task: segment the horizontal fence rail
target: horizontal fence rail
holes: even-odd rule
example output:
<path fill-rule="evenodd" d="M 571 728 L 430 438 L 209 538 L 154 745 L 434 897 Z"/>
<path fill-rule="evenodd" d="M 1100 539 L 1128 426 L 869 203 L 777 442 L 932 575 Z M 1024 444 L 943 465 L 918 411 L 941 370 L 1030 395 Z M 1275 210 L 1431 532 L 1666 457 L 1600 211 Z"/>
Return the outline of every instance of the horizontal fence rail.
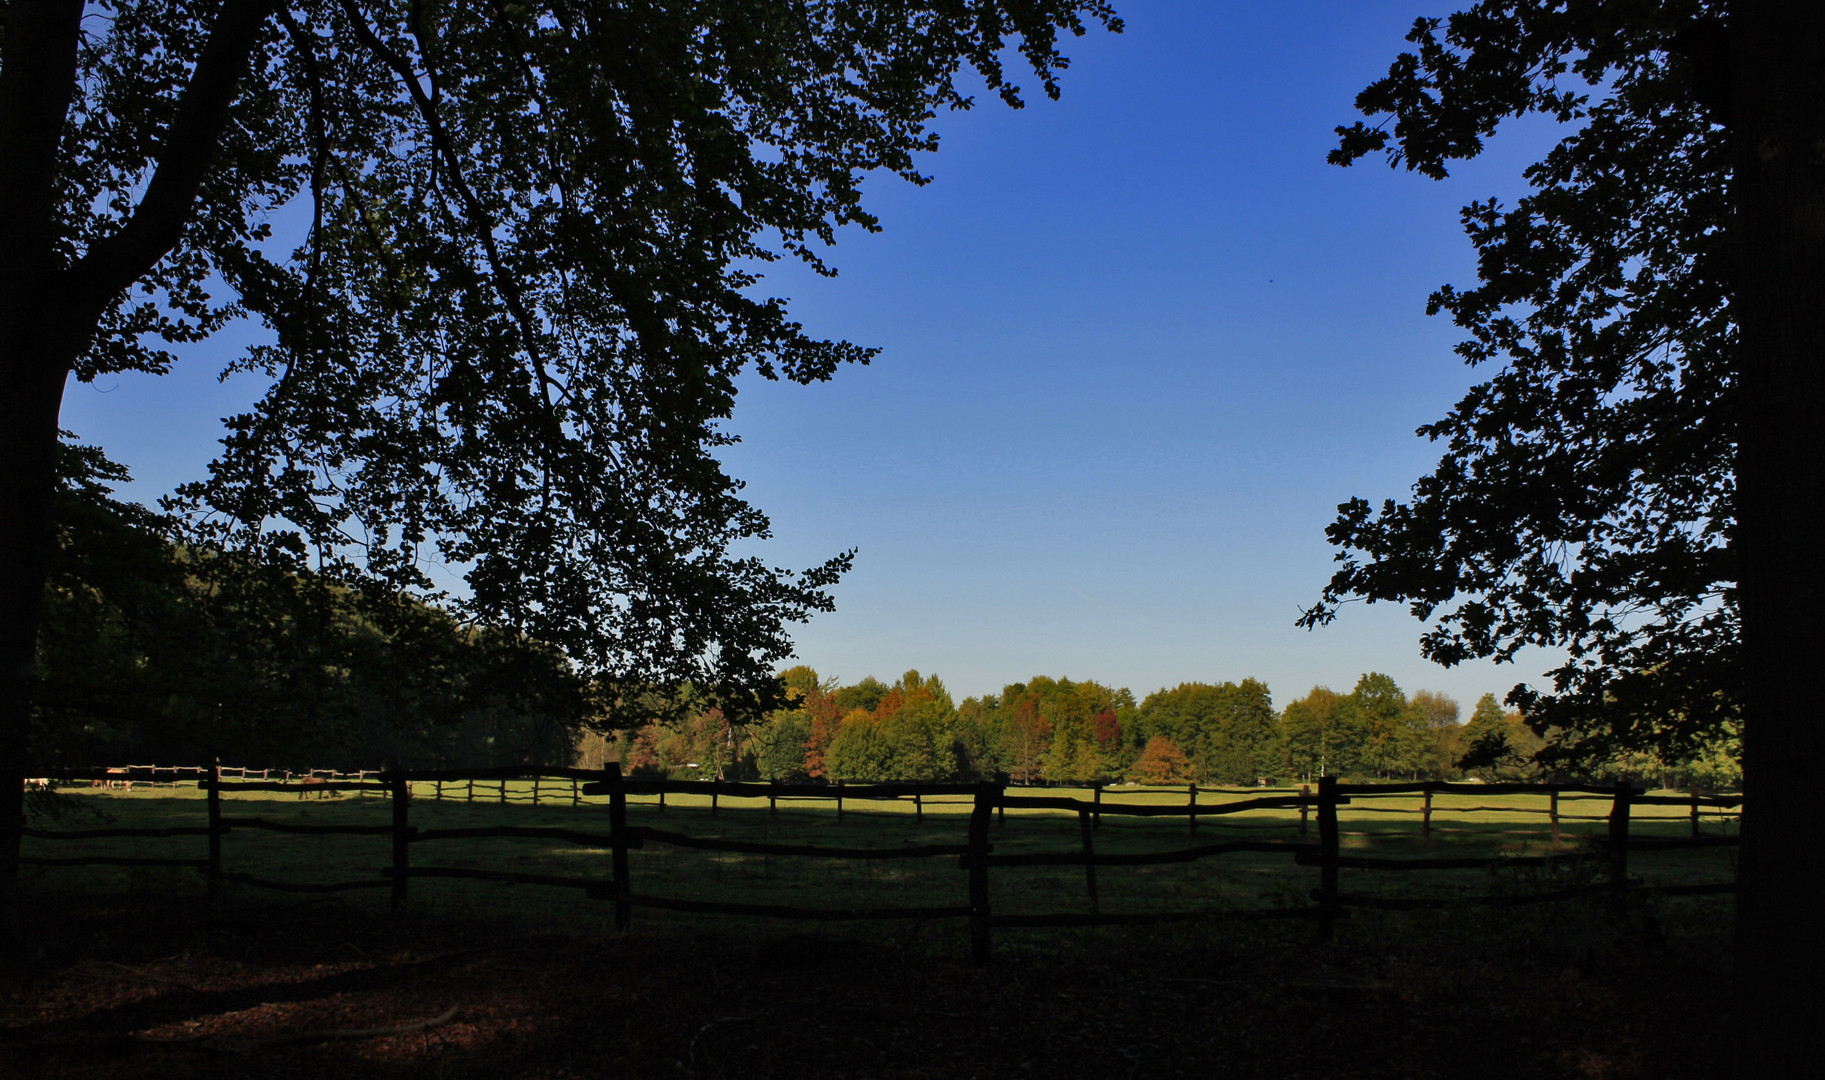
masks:
<path fill-rule="evenodd" d="M 1140 925 L 1210 919 L 1312 919 L 1326 939 L 1350 908 L 1406 911 L 1455 906 L 1513 906 L 1605 895 L 1619 905 L 1644 894 L 1703 895 L 1735 891 L 1734 881 L 1648 887 L 1630 878 L 1628 854 L 1733 846 L 1737 837 L 1699 834 L 1700 815 L 1740 809 L 1740 796 L 1651 796 L 1631 785 L 1464 783 L 1345 784 L 1325 777 L 1313 788 L 1127 788 L 1121 794 L 1154 796 L 1185 793 L 1184 803 L 1107 800 L 1102 784 L 1093 786 L 1090 798 L 1010 793 L 1006 782 L 825 784 L 624 778 L 612 762 L 604 769 L 515 766 L 488 769 L 281 773 L 241 769 L 145 766 L 74 771 L 57 778 L 64 783 L 164 783 L 166 777 L 185 777 L 206 793 L 207 826 L 146 829 L 23 829 L 23 835 L 43 840 L 207 837 L 207 858 L 147 858 L 122 856 L 22 857 L 29 865 L 167 867 L 202 870 L 213 897 L 224 883 L 301 893 L 386 888 L 395 907 L 407 901 L 411 879 L 443 878 L 580 889 L 590 898 L 613 903 L 616 928 L 627 928 L 634 908 L 812 920 L 960 918 L 969 920 L 973 959 L 986 962 L 994 928 Z M 958 904 L 812 907 L 666 897 L 633 890 L 629 854 L 653 845 L 764 856 L 874 861 L 954 857 L 966 878 Z M 714 814 L 722 798 L 766 799 L 771 812 L 783 801 L 833 802 L 840 817 L 845 803 L 911 800 L 920 815 L 928 804 L 969 812 L 966 842 L 867 848 L 736 840 L 628 824 L 629 797 L 654 797 L 660 810 L 667 794 L 706 797 Z M 1097 869 L 1182 863 L 1244 852 L 1282 856 L 1320 873 L 1308 905 L 1240 911 L 1101 912 Z M 1556 845 L 1562 820 L 1606 820 L 1605 836 L 1588 850 L 1533 855 L 1386 857 L 1342 853 L 1338 809 L 1352 812 L 1419 815 L 1423 840 L 1437 828 L 1435 813 L 1544 813 Z M 242 828 L 298 835 L 387 837 L 392 860 L 372 878 L 326 882 L 281 882 L 224 869 L 221 837 Z M 478 782 L 486 801 L 508 802 L 508 784 L 528 780 L 535 804 L 544 783 L 551 800 L 607 799 L 607 830 L 515 825 L 422 829 L 409 821 L 414 798 L 474 800 Z M 1439 899 L 1377 896 L 1344 891 L 1339 871 L 1398 872 L 1522 869 L 1555 872 L 1593 865 L 1601 869 L 1601 881 L 1519 893 Z M 484 867 L 414 866 L 410 852 L 419 844 L 493 838 L 542 839 L 608 851 L 609 878 L 531 873 Z M 1296 810 L 1299 822 L 1223 822 L 1225 827 L 1296 829 L 1299 839 L 1228 840 L 1144 853 L 1098 853 L 1094 836 L 1104 817 L 1184 817 L 1194 833 L 1201 818 L 1223 818 L 1252 810 Z M 390 824 L 306 824 L 222 813 L 222 793 L 295 792 L 301 798 L 375 794 L 390 801 Z M 1089 911 L 998 915 L 988 901 L 991 869 L 1081 866 Z M 990 842 L 990 824 L 1011 809 L 1076 815 L 1081 843 L 1075 850 L 997 854 Z M 1630 835 L 1632 806 L 1678 806 L 1688 808 L 1693 831 L 1689 839 Z M 1434 806 L 1436 796 L 1547 795 L 1548 807 Z M 1603 814 L 1565 814 L 1561 803 L 1609 803 Z M 1420 807 L 1375 806 L 1376 799 L 1421 797 Z"/>

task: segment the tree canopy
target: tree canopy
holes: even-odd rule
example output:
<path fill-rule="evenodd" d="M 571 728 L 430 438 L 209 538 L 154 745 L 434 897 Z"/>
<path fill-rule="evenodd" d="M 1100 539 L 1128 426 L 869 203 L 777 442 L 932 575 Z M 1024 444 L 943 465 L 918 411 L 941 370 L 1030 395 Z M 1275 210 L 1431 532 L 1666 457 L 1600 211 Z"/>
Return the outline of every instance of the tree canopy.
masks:
<path fill-rule="evenodd" d="M 1458 351 L 1469 364 L 1499 369 L 1420 435 L 1445 445 L 1445 454 L 1405 502 L 1351 499 L 1327 532 L 1342 564 L 1303 623 L 1324 624 L 1346 598 L 1405 601 L 1430 627 L 1419 642 L 1425 656 L 1447 665 L 1478 656 L 1509 660 L 1530 644 L 1566 650 L 1550 690 L 1520 685 L 1509 695 L 1538 729 L 1563 729 L 1551 752 L 1575 759 L 1651 748 L 1680 756 L 1713 739 L 1735 719 L 1742 698 L 1734 547 L 1735 331 L 1730 309 L 1734 256 L 1724 229 L 1732 195 L 1726 141 L 1705 100 L 1716 12 L 1695 0 L 1653 4 L 1487 3 L 1449 18 L 1418 20 L 1408 38 L 1417 46 L 1357 98 L 1358 109 L 1382 122 L 1339 128 L 1338 165 L 1383 151 L 1391 164 L 1443 178 L 1453 160 L 1474 157 L 1502 119 L 1539 112 L 1567 126 L 1563 140 L 1524 174 L 1533 190 L 1510 207 L 1492 199 L 1465 206 L 1462 220 L 1479 259 L 1475 287 L 1442 286 L 1428 302 L 1470 334 Z"/>
<path fill-rule="evenodd" d="M 797 257 L 828 273 L 821 251 L 843 226 L 879 227 L 860 202 L 862 177 L 880 171 L 923 183 L 915 157 L 938 143 L 928 124 L 941 109 L 968 107 L 966 71 L 1012 105 L 1021 101 L 1002 49 L 1013 41 L 1044 91 L 1056 94 L 1059 32 L 1083 33 L 1085 18 L 1119 27 L 1101 0 L 1021 4 L 412 3 L 147 0 L 137 3 L 10 5 L 5 32 L 7 115 L 60 108 L 54 145 L 35 147 L 17 121 L 1 133 L 8 155 L 39 150 L 50 204 L 29 249 L 60 290 L 48 312 L 71 347 L 34 360 L 87 380 L 116 371 L 166 372 L 191 345 L 239 318 L 259 322 L 272 336 L 231 363 L 269 385 L 255 410 L 235 417 L 210 481 L 185 488 L 183 505 L 199 538 L 375 576 L 395 587 L 431 590 L 428 562 L 460 568 L 469 588 L 457 601 L 470 616 L 553 642 L 584 668 L 632 681 L 758 684 L 790 649 L 783 626 L 822 608 L 849 555 L 792 574 L 730 549 L 767 534 L 767 520 L 719 465 L 739 372 L 812 383 L 872 351 L 808 334 L 759 283 L 766 262 Z M 9 363 L 25 363 L 21 330 L 7 327 Z M 47 62 L 66 93 L 36 83 Z"/>
<path fill-rule="evenodd" d="M 214 755 L 240 766 L 302 768 L 446 767 L 569 761 L 578 729 L 591 718 L 589 687 L 556 650 L 503 630 L 464 624 L 435 606 L 352 590 L 326 577 L 265 564 L 242 553 L 185 548 L 163 537 L 156 515 L 111 497 L 128 473 L 92 446 L 62 447 L 56 545 L 37 648 L 32 738 L 36 763 L 46 770 L 135 761 L 207 762 Z"/>
<path fill-rule="evenodd" d="M 432 591 L 427 565 L 441 562 L 464 574 L 463 616 L 545 643 L 634 703 L 656 686 L 768 687 L 794 621 L 825 607 L 849 554 L 793 573 L 741 552 L 769 526 L 718 462 L 741 371 L 808 384 L 872 353 L 807 333 L 760 281 L 767 262 L 798 258 L 827 273 L 822 251 L 843 227 L 879 228 L 860 200 L 863 177 L 887 172 L 917 183 L 938 112 L 971 105 L 971 83 L 1016 106 L 1023 78 L 1056 95 L 1061 35 L 1120 25 L 1105 0 L 789 0 L 459 2 L 452 0 L 35 0 L 0 11 L 0 374 L 0 659 L 7 673 L 0 713 L 0 781 L 27 776 L 32 658 L 51 558 L 59 408 L 66 381 L 125 371 L 164 373 L 225 326 L 248 319 L 270 335 L 227 366 L 266 380 L 261 402 L 235 418 L 209 480 L 182 491 L 189 540 L 399 590 Z M 19 797 L 0 784 L 0 837 L 17 837 Z M 0 888 L 10 898 L 17 846 L 0 853 Z"/>
<path fill-rule="evenodd" d="M 1491 0 L 1443 19 L 1418 20 L 1407 52 L 1356 103 L 1378 123 L 1345 127 L 1331 160 L 1345 164 L 1375 152 L 1433 177 L 1478 151 L 1504 118 L 1539 112 L 1567 126 L 1567 136 L 1526 174 L 1534 192 L 1509 210 L 1492 201 L 1467 206 L 1463 219 L 1479 254 L 1479 285 L 1432 296 L 1471 335 L 1459 350 L 1470 363 L 1500 362 L 1500 370 L 1422 434 L 1446 442 L 1447 454 L 1406 503 L 1351 500 L 1328 532 L 1343 564 L 1303 622 L 1322 624 L 1345 599 L 1402 600 L 1431 625 L 1421 649 L 1444 664 L 1546 644 L 1568 651 L 1549 692 L 1520 686 L 1508 696 L 1538 729 L 1559 726 L 1558 753 L 1584 756 L 1645 747 L 1688 750 L 1741 733 L 1746 794 L 1738 906 L 1743 1075 L 1772 1075 L 1806 1067 L 1786 1035 L 1817 1013 L 1796 994 L 1819 936 L 1813 911 L 1825 874 L 1805 828 L 1806 768 L 1823 750 L 1809 676 L 1825 658 L 1825 571 L 1817 557 L 1817 509 L 1825 496 L 1825 228 L 1825 7 L 1764 0 Z"/>

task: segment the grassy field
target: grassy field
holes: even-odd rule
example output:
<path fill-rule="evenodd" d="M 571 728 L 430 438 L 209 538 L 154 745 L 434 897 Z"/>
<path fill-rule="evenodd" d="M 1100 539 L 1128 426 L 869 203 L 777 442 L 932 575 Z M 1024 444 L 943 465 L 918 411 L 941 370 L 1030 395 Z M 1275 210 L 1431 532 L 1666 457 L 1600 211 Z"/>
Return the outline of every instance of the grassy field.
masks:
<path fill-rule="evenodd" d="M 30 993 L 0 1000 L 0 1074 L 59 1080 L 160 1080 L 258 1069 L 272 1080 L 300 1077 L 573 1080 L 580 1076 L 793 1077 L 797 1080 L 974 1076 L 1487 1078 L 1634 1080 L 1721 1073 L 1731 1052 L 1729 896 L 1650 897 L 1620 915 L 1600 899 L 1507 908 L 1457 906 L 1428 911 L 1355 910 L 1326 943 L 1304 919 L 994 931 L 993 965 L 972 967 L 965 919 L 819 924 L 637 909 L 628 934 L 613 933 L 611 907 L 575 889 L 415 878 L 406 911 L 389 915 L 385 888 L 311 897 L 230 885 L 224 903 L 208 903 L 195 868 L 26 867 L 24 923 L 37 951 Z M 655 844 L 631 854 L 637 891 L 675 897 L 815 906 L 960 905 L 967 888 L 956 858 L 877 862 L 721 854 Z M 634 800 L 629 823 L 691 835 L 852 847 L 961 842 L 965 805 L 851 804 L 840 822 L 829 802 L 786 804 L 770 815 L 764 801 L 673 798 Z M 1542 798 L 1437 798 L 1431 844 L 1418 831 L 1415 799 L 1363 800 L 1342 811 L 1345 850 L 1394 857 L 1551 851 Z M 1103 912 L 1266 908 L 1306 904 L 1319 872 L 1282 855 L 1248 854 L 1175 865 L 1098 868 Z M 375 877 L 391 856 L 387 836 L 297 836 L 239 828 L 222 838 L 225 870 L 296 882 Z M 421 785 L 410 814 L 420 829 L 516 824 L 607 831 L 604 805 L 569 805 L 568 781 L 533 807 L 529 783 L 456 802 Z M 412 863 L 607 878 L 606 851 L 539 838 L 415 843 Z M 1299 839 L 1296 810 L 1204 819 L 1194 838 L 1182 818 L 1106 818 L 1094 838 L 1099 852 L 1170 850 L 1232 837 Z M 54 829 L 196 828 L 207 820 L 200 791 L 80 789 Z M 1514 867 L 1504 871 L 1342 873 L 1346 892 L 1446 896 L 1536 891 L 1553 883 Z M 1088 911 L 1081 868 L 992 868 L 992 908 L 1002 914 Z M 392 805 L 376 796 L 305 802 L 269 794 L 228 796 L 224 814 L 296 823 L 385 825 Z M 1079 849 L 1076 815 L 1015 810 L 990 835 L 998 854 Z M 30 855 L 204 856 L 206 837 L 24 842 Z M 1728 879 L 1727 850 L 1633 855 L 1632 874 L 1651 884 Z M 1607 800 L 1565 801 L 1564 842 L 1570 852 L 1602 832 Z M 1637 835 L 1689 835 L 1680 807 L 1638 807 Z M 1104 799 L 1182 803 L 1185 793 L 1109 790 Z"/>
<path fill-rule="evenodd" d="M 632 852 L 633 891 L 669 897 L 825 908 L 963 905 L 967 885 L 957 859 L 847 860 L 708 852 L 657 844 Z M 1420 839 L 1419 796 L 1360 799 L 1339 811 L 1344 853 L 1386 856 L 1537 854 L 1577 850 L 1604 833 L 1608 798 L 1561 796 L 1562 841 L 1552 845 L 1544 796 L 1452 795 L 1434 797 L 1431 841 Z M 782 801 L 775 814 L 764 799 L 722 798 L 713 811 L 707 795 L 631 798 L 628 822 L 696 836 L 836 847 L 893 847 L 964 842 L 969 799 L 926 799 L 921 819 L 910 801 L 847 801 L 840 821 L 830 801 Z M 1278 853 L 1238 853 L 1180 864 L 1097 868 L 1102 913 L 1177 911 L 1225 912 L 1302 906 L 1317 883 L 1317 871 Z M 496 782 L 435 785 L 416 784 L 410 820 L 421 829 L 485 827 L 504 824 L 607 831 L 606 798 L 574 797 L 570 782 L 546 780 L 534 807 L 531 781 Z M 302 883 L 376 878 L 391 856 L 385 836 L 305 836 L 238 828 L 223 838 L 223 866 L 229 872 Z M 586 932 L 608 926 L 609 907 L 574 889 L 418 878 L 410 885 L 413 908 L 436 915 L 511 917 L 531 925 Z M 1297 810 L 1258 810 L 1202 819 L 1194 835 L 1183 818 L 1105 816 L 1094 837 L 1098 854 L 1165 851 L 1228 839 L 1301 839 Z M 607 880 L 608 850 L 537 838 L 422 842 L 412 846 L 413 866 L 482 868 Z M 139 787 L 133 790 L 71 789 L 71 813 L 37 826 L 67 829 L 196 827 L 206 823 L 204 794 L 193 786 Z M 1553 874 L 1529 868 L 1401 873 L 1343 870 L 1343 891 L 1378 896 L 1455 898 L 1558 887 L 1597 875 L 1595 864 Z M 1089 912 L 1083 870 L 1070 866 L 993 869 L 990 906 L 999 915 Z M 388 824 L 391 803 L 368 793 L 321 801 L 263 792 L 225 794 L 223 814 L 302 824 Z M 27 867 L 27 885 L 52 889 L 201 892 L 201 874 L 187 868 Z M 997 854 L 1080 850 L 1080 829 L 1075 814 L 1015 808 L 995 824 L 990 837 Z M 207 848 L 203 837 L 62 841 L 26 838 L 26 855 L 202 858 Z M 1633 854 L 1630 871 L 1648 885 L 1728 881 L 1733 875 L 1732 850 Z M 1636 807 L 1633 835 L 1674 837 L 1691 834 L 1685 807 Z M 1185 792 L 1115 788 L 1105 789 L 1104 802 L 1184 804 Z M 634 927 L 694 918 L 637 910 Z M 1706 816 L 1706 834 L 1733 832 L 1734 818 Z M 355 903 L 385 903 L 386 889 L 343 894 Z M 1243 793 L 1203 792 L 1200 804 L 1243 798 Z M 1046 789 L 1032 793 L 1090 798 L 1088 790 Z"/>

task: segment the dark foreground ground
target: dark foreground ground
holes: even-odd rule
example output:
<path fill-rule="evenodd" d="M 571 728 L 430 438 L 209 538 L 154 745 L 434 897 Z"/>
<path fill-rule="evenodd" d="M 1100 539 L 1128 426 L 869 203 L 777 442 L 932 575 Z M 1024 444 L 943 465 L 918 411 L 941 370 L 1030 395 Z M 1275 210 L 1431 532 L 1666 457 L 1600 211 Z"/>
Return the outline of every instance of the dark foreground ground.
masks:
<path fill-rule="evenodd" d="M 1310 925 L 1201 931 L 1004 933 L 991 968 L 968 967 L 954 929 L 848 930 L 682 920 L 621 935 L 568 936 L 334 903 L 273 903 L 240 896 L 214 909 L 193 898 L 100 901 L 41 895 L 31 901 L 40 956 L 33 986 L 0 1002 L 0 1078 L 393 1077 L 583 1078 L 588 1077 L 1361 1077 L 1714 1077 L 1727 1072 L 1728 971 L 1715 911 L 1662 915 L 1614 922 L 1581 911 L 1494 916 L 1474 912 L 1353 921 L 1331 946 L 1316 945 Z"/>

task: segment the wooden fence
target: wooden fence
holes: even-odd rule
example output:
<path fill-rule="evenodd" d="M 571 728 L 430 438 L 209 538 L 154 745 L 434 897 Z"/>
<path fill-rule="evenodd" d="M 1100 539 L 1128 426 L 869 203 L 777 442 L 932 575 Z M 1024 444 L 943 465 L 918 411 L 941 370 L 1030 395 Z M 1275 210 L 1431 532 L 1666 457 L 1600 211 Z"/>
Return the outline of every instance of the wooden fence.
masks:
<path fill-rule="evenodd" d="M 68 773 L 58 779 L 90 780 L 95 783 L 128 786 L 172 787 L 181 784 L 198 783 L 215 775 L 226 778 L 290 781 L 311 778 L 327 781 L 362 782 L 382 774 L 376 770 L 364 770 L 346 773 L 328 769 L 294 770 L 219 766 L 214 774 L 209 766 L 128 765 Z"/>
<path fill-rule="evenodd" d="M 221 769 L 202 769 L 207 826 L 155 829 L 22 830 L 35 839 L 78 841 L 111 837 L 206 837 L 207 857 L 187 859 L 101 856 L 24 857 L 22 863 L 44 866 L 107 865 L 193 867 L 203 872 L 213 897 L 225 882 L 308 894 L 385 887 L 395 907 L 407 901 L 411 879 L 439 877 L 576 888 L 613 905 L 616 928 L 626 929 L 636 908 L 817 920 L 961 918 L 969 921 L 973 960 L 986 963 L 995 928 L 1131 925 L 1212 919 L 1312 919 L 1326 940 L 1352 907 L 1407 910 L 1465 905 L 1522 905 L 1606 895 L 1618 906 L 1647 893 L 1689 895 L 1734 892 L 1735 881 L 1648 887 L 1630 878 L 1629 853 L 1735 845 L 1737 837 L 1700 834 L 1701 812 L 1736 809 L 1741 799 L 1715 796 L 1648 796 L 1632 785 L 1410 783 L 1346 785 L 1327 777 L 1311 788 L 1224 792 L 1248 797 L 1201 803 L 1194 785 L 1185 804 L 1109 802 L 1098 785 L 1089 799 L 1010 792 L 1005 781 L 949 784 L 800 784 L 624 779 L 613 762 L 603 770 L 519 766 L 479 770 L 421 770 L 358 774 L 356 779 L 225 779 Z M 817 908 L 666 897 L 633 891 L 629 855 L 651 844 L 733 853 L 853 860 L 956 858 L 966 884 L 955 905 Z M 714 814 L 722 797 L 765 798 L 774 812 L 781 800 L 852 801 L 911 799 L 921 815 L 925 798 L 968 797 L 969 819 L 965 843 L 856 848 L 730 840 L 627 824 L 628 797 L 670 794 L 708 795 Z M 1190 862 L 1239 852 L 1276 853 L 1319 872 L 1309 905 L 1238 911 L 1107 912 L 1100 911 L 1097 868 Z M 1416 814 L 1424 837 L 1451 829 L 1432 822 L 1445 812 L 1543 813 L 1555 844 L 1564 820 L 1607 820 L 1605 835 L 1592 849 L 1533 856 L 1390 858 L 1343 854 L 1337 809 L 1345 805 L 1357 812 Z M 279 882 L 228 871 L 223 864 L 221 838 L 237 828 L 299 834 L 384 836 L 390 840 L 391 862 L 373 878 L 323 883 Z M 419 828 L 409 821 L 414 785 L 432 785 L 431 797 L 475 800 L 476 784 L 496 784 L 495 797 L 506 802 L 508 781 L 530 779 L 555 782 L 551 798 L 607 797 L 607 831 L 548 827 Z M 1594 861 L 1599 881 L 1544 891 L 1444 899 L 1383 897 L 1344 892 L 1339 885 L 1340 869 L 1403 872 L 1535 867 L 1557 869 Z M 1224 840 L 1155 853 L 1098 853 L 1094 835 L 1103 816 L 1185 817 L 1194 832 L 1200 819 L 1268 809 L 1299 810 L 1298 839 Z M 537 838 L 608 849 L 611 875 L 608 880 L 469 867 L 415 866 L 410 853 L 417 844 L 501 837 Z M 391 823 L 383 825 L 310 825 L 223 813 L 224 791 L 365 792 L 390 798 Z M 996 868 L 1081 865 L 1089 911 L 1008 915 L 991 911 L 989 879 Z M 1009 809 L 1075 813 L 1080 824 L 1075 850 L 997 854 L 990 842 L 991 823 Z M 1631 836 L 1631 808 L 1646 805 L 1689 806 L 1693 835 L 1673 838 Z M 1548 809 L 1493 806 L 1435 807 L 1437 795 L 1546 794 Z M 1608 799 L 1606 814 L 1563 813 L 1561 796 Z M 1420 809 L 1373 806 L 1375 799 L 1421 797 Z M 118 770 L 92 770 L 61 777 L 77 781 L 115 778 Z"/>

